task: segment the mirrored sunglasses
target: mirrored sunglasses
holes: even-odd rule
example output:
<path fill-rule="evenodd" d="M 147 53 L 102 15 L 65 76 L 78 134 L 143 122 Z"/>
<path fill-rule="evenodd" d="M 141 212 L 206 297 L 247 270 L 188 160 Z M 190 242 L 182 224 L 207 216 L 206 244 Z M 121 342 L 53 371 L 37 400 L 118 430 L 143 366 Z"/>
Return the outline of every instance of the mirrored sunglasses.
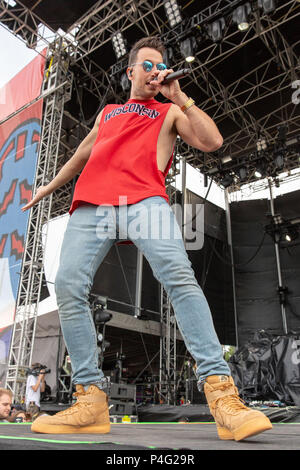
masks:
<path fill-rule="evenodd" d="M 142 65 L 145 72 L 149 72 L 153 69 L 154 65 L 151 61 L 147 60 L 143 61 L 145 62 L 140 63 L 132 64 L 132 66 L 137 65 Z M 157 70 L 161 71 L 166 69 L 167 68 L 166 64 L 162 63 L 157 63 L 156 66 Z"/>

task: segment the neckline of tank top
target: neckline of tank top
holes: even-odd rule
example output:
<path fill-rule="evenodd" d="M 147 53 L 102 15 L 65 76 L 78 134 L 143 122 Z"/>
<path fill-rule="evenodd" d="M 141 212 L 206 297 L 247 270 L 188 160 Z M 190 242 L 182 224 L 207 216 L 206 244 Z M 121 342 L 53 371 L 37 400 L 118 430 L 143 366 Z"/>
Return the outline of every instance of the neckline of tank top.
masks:
<path fill-rule="evenodd" d="M 160 104 L 157 100 L 153 99 L 146 100 L 136 99 L 130 99 L 125 103 L 135 103 L 152 104 Z"/>

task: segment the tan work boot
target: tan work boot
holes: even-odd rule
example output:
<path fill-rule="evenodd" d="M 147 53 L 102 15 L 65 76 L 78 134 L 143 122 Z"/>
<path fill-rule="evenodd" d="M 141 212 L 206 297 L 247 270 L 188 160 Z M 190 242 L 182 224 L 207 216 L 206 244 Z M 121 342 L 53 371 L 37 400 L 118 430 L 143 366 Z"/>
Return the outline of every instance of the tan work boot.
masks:
<path fill-rule="evenodd" d="M 31 426 L 31 430 L 38 433 L 60 434 L 79 433 L 106 433 L 110 432 L 110 420 L 108 406 L 108 398 L 106 394 L 95 385 L 90 385 L 86 393 L 82 385 L 77 385 L 75 395 L 77 399 L 76 403 L 69 408 L 52 416 L 46 415 L 38 417 Z"/>
<path fill-rule="evenodd" d="M 239 396 L 232 377 L 221 375 L 219 376 L 216 375 L 207 377 L 204 386 L 204 390 L 209 407 L 217 426 L 217 431 L 220 439 L 227 440 L 234 440 L 239 441 L 272 428 L 270 420 L 261 412 L 257 410 L 253 410 L 245 406 Z"/>

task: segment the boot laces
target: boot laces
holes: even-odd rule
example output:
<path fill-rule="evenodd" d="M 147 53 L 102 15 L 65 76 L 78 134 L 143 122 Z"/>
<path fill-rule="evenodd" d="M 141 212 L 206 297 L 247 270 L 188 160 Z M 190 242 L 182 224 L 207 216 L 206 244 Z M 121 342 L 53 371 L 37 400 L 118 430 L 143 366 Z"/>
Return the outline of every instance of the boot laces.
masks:
<path fill-rule="evenodd" d="M 249 409 L 245 406 L 244 402 L 245 403 L 238 394 L 238 390 L 235 386 L 234 389 L 235 393 L 217 399 L 214 404 L 214 408 L 215 408 L 220 405 L 222 408 L 233 414 L 235 414 L 239 412 L 240 411 Z M 223 385 L 219 387 L 219 389 L 224 391 L 233 386 L 230 384 L 223 384 Z"/>
<path fill-rule="evenodd" d="M 59 415 L 69 415 L 80 410 L 80 409 L 85 408 L 91 404 L 87 402 L 80 401 L 80 395 L 83 395 L 83 392 L 79 391 L 80 392 L 74 392 L 73 395 L 74 396 L 78 399 L 77 400 L 70 408 L 68 408 L 56 414 Z"/>
<path fill-rule="evenodd" d="M 245 406 L 243 401 L 239 396 L 235 395 L 229 395 L 218 400 L 217 401 L 216 405 L 223 407 L 221 408 L 232 414 L 236 414 L 240 412 L 240 411 L 244 411 L 248 408 Z"/>

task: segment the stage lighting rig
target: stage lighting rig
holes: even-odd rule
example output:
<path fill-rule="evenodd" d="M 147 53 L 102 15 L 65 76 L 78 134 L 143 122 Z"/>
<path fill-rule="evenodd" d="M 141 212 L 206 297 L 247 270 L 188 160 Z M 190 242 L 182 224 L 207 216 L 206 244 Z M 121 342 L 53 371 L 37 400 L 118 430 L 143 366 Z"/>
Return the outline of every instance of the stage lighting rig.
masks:
<path fill-rule="evenodd" d="M 127 50 L 126 41 L 123 36 L 121 32 L 118 32 L 113 35 L 112 36 L 112 42 L 113 46 L 117 59 L 119 59 L 123 57 L 127 54 Z"/>
<path fill-rule="evenodd" d="M 265 161 L 259 160 L 258 163 L 255 164 L 255 167 L 254 176 L 258 179 L 262 178 L 267 176 L 267 165 Z"/>
<path fill-rule="evenodd" d="M 180 42 L 180 51 L 182 55 L 186 62 L 190 63 L 194 61 L 195 60 L 195 56 L 196 40 L 194 36 L 190 36 L 192 37 L 187 37 L 187 38 Z"/>
<path fill-rule="evenodd" d="M 299 217 L 291 219 L 285 219 L 279 214 L 272 215 L 268 214 L 268 216 L 270 219 L 270 223 L 265 226 L 265 230 L 268 235 L 270 235 L 274 242 L 279 244 L 283 247 L 287 247 L 299 237 L 300 219 Z"/>
<path fill-rule="evenodd" d="M 259 152 L 267 149 L 267 147 L 266 140 L 263 138 L 259 138 L 256 144 L 257 151 Z"/>
<path fill-rule="evenodd" d="M 101 333 L 100 332 L 97 336 L 97 345 L 100 347 L 101 351 L 106 352 L 104 351 L 110 347 L 110 342 L 105 340 L 103 334 Z"/>
<path fill-rule="evenodd" d="M 258 0 L 258 6 L 263 10 L 265 14 L 269 14 L 275 11 L 276 9 L 276 0 Z"/>
<path fill-rule="evenodd" d="M 164 5 L 165 9 L 168 20 L 169 23 L 172 28 L 182 22 L 182 18 L 181 14 L 180 9 L 176 0 L 165 0 Z"/>
<path fill-rule="evenodd" d="M 234 179 L 232 175 L 228 174 L 227 174 L 221 179 L 220 183 L 225 189 L 229 187 L 234 183 Z"/>
<path fill-rule="evenodd" d="M 296 240 L 298 238 L 299 234 L 298 230 L 289 228 L 284 228 L 283 231 L 284 240 L 289 243 Z"/>
<path fill-rule="evenodd" d="M 282 170 L 284 167 L 284 156 L 283 152 L 277 152 L 279 153 L 275 154 L 275 158 L 274 160 L 275 166 L 277 170 Z"/>
<path fill-rule="evenodd" d="M 225 157 L 221 157 L 221 161 L 223 165 L 224 164 L 228 163 L 232 161 L 232 157 L 230 156 L 223 156 Z"/>
<path fill-rule="evenodd" d="M 232 18 L 234 23 L 237 24 L 239 30 L 243 32 L 244 31 L 248 30 L 250 25 L 248 20 L 251 10 L 251 6 L 249 2 L 248 2 L 243 5 L 241 5 L 234 10 Z"/>
<path fill-rule="evenodd" d="M 287 126 L 283 125 L 277 128 L 278 132 L 277 137 L 277 141 L 281 143 L 281 144 L 285 144 L 286 142 L 286 135 L 288 130 Z"/>
<path fill-rule="evenodd" d="M 126 92 L 130 90 L 130 82 L 126 73 L 123 73 L 121 76 L 120 80 L 121 86 L 123 91 Z"/>
<path fill-rule="evenodd" d="M 172 47 L 167 47 L 164 53 L 163 59 L 165 64 L 167 65 L 167 68 L 172 68 L 173 64 L 174 56 L 174 51 Z"/>
<path fill-rule="evenodd" d="M 225 19 L 222 17 L 207 26 L 207 31 L 208 35 L 212 41 L 216 43 L 220 42 L 223 38 L 223 33 L 225 26 Z"/>
<path fill-rule="evenodd" d="M 108 298 L 109 297 L 92 294 L 90 294 L 90 301 L 91 309 L 93 313 L 94 319 L 96 325 L 103 324 L 104 324 L 110 321 L 113 315 L 107 312 L 106 313 Z"/>
<path fill-rule="evenodd" d="M 241 182 L 245 182 L 246 181 L 248 177 L 248 173 L 247 168 L 243 166 L 244 167 L 241 167 L 237 170 L 238 176 Z"/>

